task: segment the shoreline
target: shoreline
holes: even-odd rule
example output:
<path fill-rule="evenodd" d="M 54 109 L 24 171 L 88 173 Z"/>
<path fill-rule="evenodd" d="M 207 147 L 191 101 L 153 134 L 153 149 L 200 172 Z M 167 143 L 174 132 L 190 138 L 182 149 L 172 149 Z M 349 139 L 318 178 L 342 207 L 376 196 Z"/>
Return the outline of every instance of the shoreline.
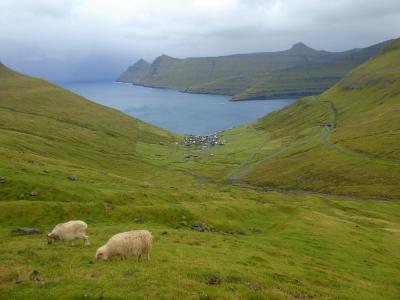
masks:
<path fill-rule="evenodd" d="M 319 94 L 320 93 L 302 93 L 286 94 L 282 94 L 274 96 L 268 96 L 254 97 L 239 99 L 234 99 L 232 95 L 224 94 L 218 94 L 207 92 L 201 92 L 199 91 L 193 92 L 185 90 L 181 90 L 172 88 L 153 85 L 149 85 L 131 82 L 127 82 L 115 80 L 114 82 L 119 83 L 148 88 L 165 90 L 169 90 L 186 94 L 204 95 L 219 96 L 230 97 L 229 101 L 232 102 L 256 101 L 290 100 L 296 100 L 303 97 L 308 96 Z"/>

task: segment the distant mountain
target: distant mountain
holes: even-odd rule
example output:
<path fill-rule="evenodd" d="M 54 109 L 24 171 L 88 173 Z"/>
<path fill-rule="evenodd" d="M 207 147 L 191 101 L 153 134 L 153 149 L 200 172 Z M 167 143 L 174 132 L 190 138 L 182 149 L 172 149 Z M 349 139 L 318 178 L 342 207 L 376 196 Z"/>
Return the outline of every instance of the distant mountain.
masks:
<path fill-rule="evenodd" d="M 243 100 L 248 99 L 294 97 L 319 93 L 334 85 L 339 80 L 350 70 L 378 53 L 384 46 L 386 42 L 362 49 L 357 49 L 341 52 L 332 52 L 315 50 L 300 42 L 295 44 L 289 49 L 284 51 L 243 54 L 215 57 L 203 57 L 180 59 L 164 55 L 157 57 L 151 64 L 141 59 L 125 71 L 117 80 L 118 81 L 153 87 L 171 88 L 186 92 L 222 94 L 232 96 L 234 100 Z"/>
<path fill-rule="evenodd" d="M 151 64 L 143 59 L 139 59 L 135 64 L 128 68 L 125 72 L 121 74 L 117 80 L 117 81 L 124 82 L 128 82 L 132 81 L 136 82 L 142 79 L 145 74 L 150 70 Z"/>
<path fill-rule="evenodd" d="M 353 50 L 345 53 L 345 54 L 330 61 L 303 65 L 281 70 L 276 70 L 267 74 L 257 75 L 251 77 L 245 87 L 233 95 L 233 100 L 260 99 L 289 98 L 294 98 L 309 95 L 319 94 L 333 86 L 349 72 L 353 69 L 379 53 L 385 46 L 389 42 L 384 42 L 366 48 Z"/>

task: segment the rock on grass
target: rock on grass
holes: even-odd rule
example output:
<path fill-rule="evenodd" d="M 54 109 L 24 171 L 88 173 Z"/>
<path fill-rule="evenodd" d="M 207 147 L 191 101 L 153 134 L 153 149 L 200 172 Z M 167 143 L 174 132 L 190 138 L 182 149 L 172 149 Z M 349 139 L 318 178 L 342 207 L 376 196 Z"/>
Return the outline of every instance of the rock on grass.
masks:
<path fill-rule="evenodd" d="M 195 221 L 191 226 L 192 230 L 200 232 L 208 232 L 212 231 L 212 228 L 205 223 L 199 221 Z"/>
<path fill-rule="evenodd" d="M 12 230 L 11 233 L 14 235 L 38 235 L 46 233 L 42 230 L 33 228 L 24 227 L 20 227 Z"/>

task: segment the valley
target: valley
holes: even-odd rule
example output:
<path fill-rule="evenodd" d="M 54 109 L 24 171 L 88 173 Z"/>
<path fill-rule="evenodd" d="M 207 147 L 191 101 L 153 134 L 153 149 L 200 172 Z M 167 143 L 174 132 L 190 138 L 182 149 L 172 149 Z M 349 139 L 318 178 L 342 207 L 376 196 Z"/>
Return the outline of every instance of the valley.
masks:
<path fill-rule="evenodd" d="M 0 183 L 0 299 L 25 299 L 35 297 L 44 299 L 210 299 L 397 299 L 400 291 L 400 191 L 398 182 L 400 177 L 400 121 L 398 110 L 400 95 L 400 40 L 394 40 L 373 58 L 357 67 L 336 84 L 320 95 L 305 97 L 252 123 L 239 126 L 221 133 L 219 138 L 227 143 L 205 149 L 196 145 L 185 145 L 183 136 L 154 126 L 113 109 L 95 103 L 44 80 L 25 76 L 0 64 L 0 175 L 3 179 Z M 96 250 L 111 235 L 121 231 L 142 228 L 150 230 L 155 238 L 151 261 L 138 263 L 134 259 L 97 262 L 94 257 Z M 34 227 L 49 231 L 56 224 L 71 219 L 83 219 L 89 224 L 90 246 L 62 244 L 47 246 L 45 235 L 15 236 L 9 233 L 16 227 Z M 209 232 L 194 231 L 194 222 L 202 222 L 213 229 Z M 31 280 L 33 271 L 39 272 L 35 280 Z"/>

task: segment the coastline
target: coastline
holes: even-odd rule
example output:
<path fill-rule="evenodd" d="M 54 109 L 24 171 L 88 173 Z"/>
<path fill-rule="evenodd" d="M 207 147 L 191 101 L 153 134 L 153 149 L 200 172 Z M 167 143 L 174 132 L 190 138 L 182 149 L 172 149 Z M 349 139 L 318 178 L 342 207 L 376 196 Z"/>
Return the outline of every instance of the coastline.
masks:
<path fill-rule="evenodd" d="M 269 96 L 252 97 L 246 98 L 241 98 L 235 99 L 231 94 L 216 93 L 196 91 L 182 90 L 166 87 L 154 85 L 149 85 L 140 83 L 130 82 L 121 81 L 115 80 L 115 82 L 120 83 L 143 87 L 155 89 L 169 90 L 182 93 L 189 94 L 207 95 L 216 96 L 225 96 L 230 97 L 230 102 L 258 101 L 279 100 L 288 99 L 293 100 L 308 96 L 320 94 L 321 93 L 313 93 L 309 92 L 301 93 L 285 93 Z"/>

